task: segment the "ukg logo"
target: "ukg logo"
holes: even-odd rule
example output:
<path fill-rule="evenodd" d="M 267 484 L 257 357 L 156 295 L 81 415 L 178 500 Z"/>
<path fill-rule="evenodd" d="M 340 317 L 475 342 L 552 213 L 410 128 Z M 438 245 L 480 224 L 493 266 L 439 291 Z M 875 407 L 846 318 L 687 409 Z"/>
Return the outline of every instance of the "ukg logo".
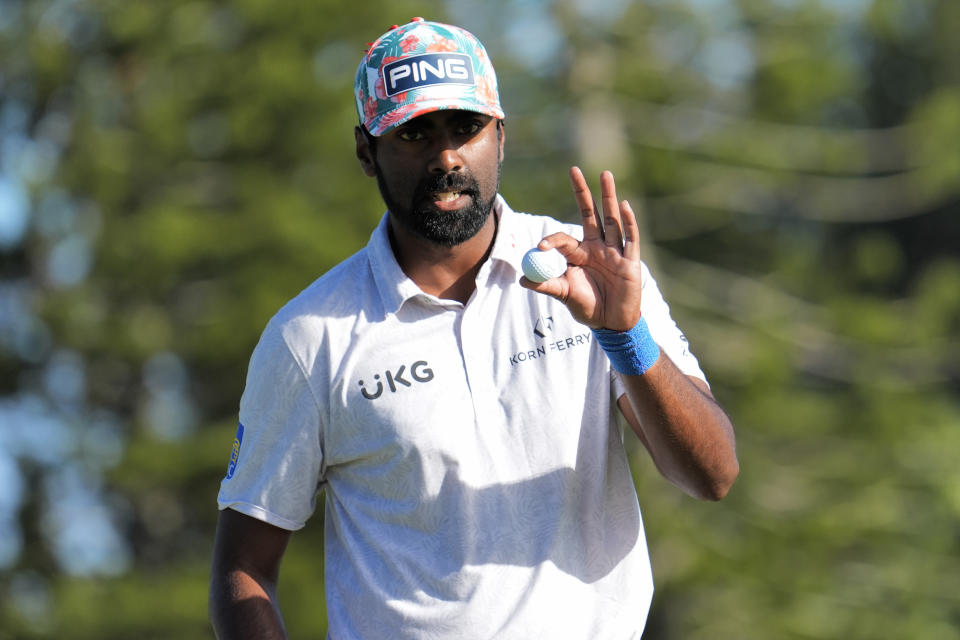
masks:
<path fill-rule="evenodd" d="M 421 360 L 414 363 L 407 369 L 407 365 L 402 365 L 398 368 L 385 370 L 382 377 L 379 373 L 372 376 L 376 386 L 373 391 L 368 389 L 364 380 L 360 380 L 358 384 L 361 388 L 361 394 L 368 400 L 374 400 L 380 397 L 388 388 L 391 393 L 395 393 L 402 388 L 412 387 L 414 383 L 427 383 L 434 379 L 434 373 L 426 361 Z M 386 382 L 386 388 L 384 384 L 384 378 Z"/>

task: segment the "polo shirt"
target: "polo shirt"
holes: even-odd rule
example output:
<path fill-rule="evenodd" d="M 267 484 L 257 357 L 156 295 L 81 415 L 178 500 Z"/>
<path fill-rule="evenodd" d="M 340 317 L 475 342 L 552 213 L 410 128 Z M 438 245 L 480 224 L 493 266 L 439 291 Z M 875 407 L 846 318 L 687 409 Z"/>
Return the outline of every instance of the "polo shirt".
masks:
<path fill-rule="evenodd" d="M 240 408 L 240 427 L 217 504 L 289 530 L 301 529 L 314 511 L 319 489 L 325 492 L 325 582 L 330 636 L 337 640 L 380 638 L 639 638 L 652 599 L 652 577 L 639 506 L 620 431 L 612 409 L 623 388 L 588 328 L 574 320 L 560 301 L 519 287 L 521 256 L 545 236 L 560 230 L 582 239 L 581 227 L 513 211 L 499 195 L 494 207 L 499 229 L 489 258 L 480 268 L 475 292 L 465 304 L 428 295 L 403 273 L 390 247 L 385 214 L 366 247 L 315 281 L 271 318 L 252 356 Z M 643 267 L 642 313 L 662 350 L 687 374 L 704 377 L 647 268 Z"/>

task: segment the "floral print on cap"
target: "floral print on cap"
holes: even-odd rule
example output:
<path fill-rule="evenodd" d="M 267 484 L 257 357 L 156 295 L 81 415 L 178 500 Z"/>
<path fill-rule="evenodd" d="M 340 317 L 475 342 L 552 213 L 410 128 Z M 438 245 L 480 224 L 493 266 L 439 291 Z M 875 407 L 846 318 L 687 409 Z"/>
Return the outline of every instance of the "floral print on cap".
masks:
<path fill-rule="evenodd" d="M 501 108 L 495 71 L 483 46 L 475 36 L 458 27 L 414 18 L 409 24 L 394 27 L 371 44 L 358 69 L 355 84 L 356 107 L 360 121 L 372 135 L 379 136 L 394 127 L 418 116 L 444 109 L 468 110 L 503 119 L 505 114 Z"/>

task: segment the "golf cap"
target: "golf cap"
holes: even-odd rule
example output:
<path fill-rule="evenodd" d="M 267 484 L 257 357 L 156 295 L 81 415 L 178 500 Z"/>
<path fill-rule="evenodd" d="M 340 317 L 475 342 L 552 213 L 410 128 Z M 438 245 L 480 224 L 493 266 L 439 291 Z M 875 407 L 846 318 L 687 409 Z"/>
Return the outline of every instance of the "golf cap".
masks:
<path fill-rule="evenodd" d="M 474 35 L 458 27 L 414 18 L 410 23 L 392 28 L 371 44 L 358 69 L 355 84 L 355 95 L 359 120 L 372 135 L 379 136 L 399 125 L 421 115 L 444 109 L 467 110 L 503 119 L 494 68 L 483 46 Z"/>

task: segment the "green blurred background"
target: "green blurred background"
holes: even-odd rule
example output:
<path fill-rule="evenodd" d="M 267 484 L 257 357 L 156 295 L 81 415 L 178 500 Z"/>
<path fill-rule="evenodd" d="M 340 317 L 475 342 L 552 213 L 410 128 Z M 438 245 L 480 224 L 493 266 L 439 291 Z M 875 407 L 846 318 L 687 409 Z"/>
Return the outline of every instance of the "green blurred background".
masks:
<path fill-rule="evenodd" d="M 206 597 L 217 488 L 227 464 L 248 357 L 266 321 L 288 298 L 365 243 L 383 208 L 373 181 L 363 177 L 353 156 L 353 73 L 366 44 L 390 26 L 418 15 L 462 24 L 484 40 L 498 69 L 508 125 L 502 192 L 515 208 L 576 220 L 565 170 L 578 163 L 595 186 L 601 169 L 614 169 L 622 195 L 642 210 L 645 255 L 737 429 L 742 475 L 727 499 L 717 504 L 689 500 L 659 477 L 641 448 L 631 443 L 657 586 L 645 640 L 960 639 L 960 11 L 958 0 L 503 0 L 480 2 L 229 0 L 0 0 L 0 639 L 209 639 Z M 322 513 L 294 537 L 283 568 L 279 593 L 292 637 L 323 638 Z"/>

